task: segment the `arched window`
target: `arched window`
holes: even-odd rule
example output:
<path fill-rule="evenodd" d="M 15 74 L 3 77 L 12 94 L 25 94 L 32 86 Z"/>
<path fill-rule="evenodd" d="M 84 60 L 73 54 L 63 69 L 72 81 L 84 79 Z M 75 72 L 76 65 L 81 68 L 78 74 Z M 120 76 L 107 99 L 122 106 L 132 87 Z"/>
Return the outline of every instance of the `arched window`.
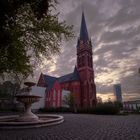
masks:
<path fill-rule="evenodd" d="M 92 57 L 90 57 L 91 67 L 93 67 L 92 62 Z"/>
<path fill-rule="evenodd" d="M 90 61 L 89 56 L 87 56 L 88 60 L 88 66 L 90 66 Z"/>
<path fill-rule="evenodd" d="M 82 66 L 86 65 L 85 64 L 84 60 L 85 60 L 83 55 L 82 57 Z"/>
<path fill-rule="evenodd" d="M 57 99 L 58 99 L 57 103 L 59 107 L 60 105 L 60 90 L 58 90 L 58 95 L 57 93 L 58 97 Z"/>
<path fill-rule="evenodd" d="M 80 68 L 81 66 L 81 57 L 79 57 L 79 61 L 78 64 Z"/>
<path fill-rule="evenodd" d="M 53 99 L 56 100 L 56 90 L 54 90 L 54 94 Z"/>
<path fill-rule="evenodd" d="M 91 83 L 90 90 L 90 97 L 93 97 L 93 87 L 94 89 L 93 83 Z"/>

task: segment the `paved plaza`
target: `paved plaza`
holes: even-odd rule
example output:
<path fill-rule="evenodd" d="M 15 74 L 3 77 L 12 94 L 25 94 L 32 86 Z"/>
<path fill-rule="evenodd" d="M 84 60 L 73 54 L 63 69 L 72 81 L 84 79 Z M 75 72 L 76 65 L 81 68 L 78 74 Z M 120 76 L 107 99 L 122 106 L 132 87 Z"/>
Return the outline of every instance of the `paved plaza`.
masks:
<path fill-rule="evenodd" d="M 63 115 L 65 119 L 64 123 L 55 126 L 39 128 L 32 129 L 12 130 L 0 130 L 0 140 L 140 140 L 140 115 L 117 116 L 94 115 L 78 114 L 77 114 L 61 114 Z"/>

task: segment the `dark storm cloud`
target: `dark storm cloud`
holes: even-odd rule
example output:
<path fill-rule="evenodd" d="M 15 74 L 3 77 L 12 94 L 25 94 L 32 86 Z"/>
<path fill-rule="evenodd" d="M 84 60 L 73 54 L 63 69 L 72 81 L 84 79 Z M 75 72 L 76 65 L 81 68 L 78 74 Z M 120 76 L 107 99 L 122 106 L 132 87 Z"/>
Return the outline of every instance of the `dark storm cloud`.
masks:
<path fill-rule="evenodd" d="M 109 70 L 108 75 L 110 75 L 112 69 L 112 72 L 116 70 L 118 71 L 120 70 L 121 71 L 118 73 L 122 76 L 118 80 L 125 86 L 128 85 L 128 89 L 130 93 L 139 93 L 140 90 L 138 86 L 136 88 L 136 84 L 140 82 L 140 81 L 139 77 L 135 78 L 137 77 L 133 75 L 129 76 L 123 76 L 124 74 L 125 75 L 125 72 L 130 72 L 130 73 L 134 72 L 135 74 L 137 73 L 137 69 L 139 65 L 139 58 L 136 54 L 136 56 L 134 59 L 134 55 L 140 51 L 139 49 L 140 45 L 140 39 L 138 38 L 140 31 L 139 24 L 140 26 L 139 20 L 140 16 L 137 12 L 137 10 L 139 6 L 135 6 L 140 4 L 138 1 L 126 1 L 130 4 L 122 5 L 120 6 L 122 7 L 116 14 L 116 15 L 103 22 L 102 25 L 106 27 L 100 30 L 101 34 L 100 39 L 96 42 L 97 46 L 101 43 L 107 43 L 100 46 L 98 50 L 94 52 L 97 55 L 99 55 L 99 59 L 95 63 L 97 67 L 101 67 L 96 70 L 96 73 L 103 73 L 101 72 L 107 73 L 107 70 Z M 104 91 L 108 90 L 108 92 L 111 91 L 111 86 L 103 86 L 102 83 L 99 83 L 100 91 L 104 92 Z M 120 67 L 120 62 L 119 65 L 117 61 L 115 63 L 115 60 L 117 60 L 125 62 L 124 65 L 126 65 L 126 70 L 125 67 Z M 110 52 L 111 50 L 111 55 L 106 59 L 105 60 L 105 55 Z M 111 80 L 107 81 L 105 83 L 109 83 Z M 133 82 L 129 79 L 132 79 L 133 77 Z M 128 59 L 128 62 L 123 60 L 125 60 Z M 123 91 L 127 92 L 126 89 Z M 107 67 L 109 69 L 104 69 Z M 125 70 L 121 70 L 119 69 L 123 69 Z M 116 73 L 116 77 L 118 76 Z M 107 30 L 104 29 L 107 28 Z M 131 65 L 128 64 L 130 63 Z"/>
<path fill-rule="evenodd" d="M 122 7 L 116 15 L 116 16 L 113 17 L 108 20 L 108 23 L 111 23 L 109 24 L 112 28 L 113 27 L 119 26 L 127 24 L 131 24 L 135 21 L 139 20 L 140 14 L 139 9 L 140 5 L 140 1 L 138 0 L 122 0 L 124 1 L 120 1 L 120 3 L 122 6 Z"/>

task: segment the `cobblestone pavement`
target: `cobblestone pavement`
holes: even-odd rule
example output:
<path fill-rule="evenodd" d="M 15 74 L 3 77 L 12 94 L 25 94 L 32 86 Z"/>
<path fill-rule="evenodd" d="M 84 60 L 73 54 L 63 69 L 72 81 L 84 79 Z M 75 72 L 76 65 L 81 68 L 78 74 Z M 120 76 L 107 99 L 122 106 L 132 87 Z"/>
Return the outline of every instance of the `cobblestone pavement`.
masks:
<path fill-rule="evenodd" d="M 48 127 L 38 128 L 32 129 L 12 130 L 0 130 L 0 140 L 140 140 L 140 115 L 117 116 L 94 115 L 72 114 L 64 114 L 65 122 L 59 125 Z"/>

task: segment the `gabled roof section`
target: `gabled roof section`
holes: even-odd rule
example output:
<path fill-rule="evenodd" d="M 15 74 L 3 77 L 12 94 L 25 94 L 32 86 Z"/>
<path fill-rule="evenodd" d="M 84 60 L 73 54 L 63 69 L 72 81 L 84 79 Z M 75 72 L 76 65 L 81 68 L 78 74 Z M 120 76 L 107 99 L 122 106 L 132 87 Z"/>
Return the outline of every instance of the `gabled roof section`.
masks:
<path fill-rule="evenodd" d="M 79 72 L 78 71 L 76 65 L 73 73 L 73 80 L 80 80 Z"/>
<path fill-rule="evenodd" d="M 82 12 L 82 18 L 81 22 L 80 35 L 80 40 L 85 41 L 89 40 L 87 28 L 85 19 L 84 12 Z"/>
<path fill-rule="evenodd" d="M 44 75 L 45 85 L 46 83 L 47 89 L 48 90 L 52 88 L 54 84 L 57 79 L 58 78 L 54 77 L 48 75 Z"/>
<path fill-rule="evenodd" d="M 45 84 L 44 77 L 43 73 L 41 73 L 39 79 L 37 83 L 37 86 L 42 86 L 42 83 Z"/>
<path fill-rule="evenodd" d="M 60 83 L 71 81 L 71 76 L 72 78 L 73 73 L 72 73 L 59 77 L 59 79 L 58 79 Z"/>
<path fill-rule="evenodd" d="M 80 77 L 77 69 L 75 65 L 75 67 L 74 72 L 60 77 L 59 78 L 47 75 L 45 75 L 43 74 L 46 87 L 47 87 L 47 90 L 51 90 L 53 87 L 53 86 L 57 80 L 60 84 L 61 83 L 75 81 L 80 81 Z"/>
<path fill-rule="evenodd" d="M 59 81 L 60 83 L 74 81 L 79 81 L 80 79 L 80 77 L 76 67 L 75 66 L 74 72 L 63 76 L 59 78 Z"/>

